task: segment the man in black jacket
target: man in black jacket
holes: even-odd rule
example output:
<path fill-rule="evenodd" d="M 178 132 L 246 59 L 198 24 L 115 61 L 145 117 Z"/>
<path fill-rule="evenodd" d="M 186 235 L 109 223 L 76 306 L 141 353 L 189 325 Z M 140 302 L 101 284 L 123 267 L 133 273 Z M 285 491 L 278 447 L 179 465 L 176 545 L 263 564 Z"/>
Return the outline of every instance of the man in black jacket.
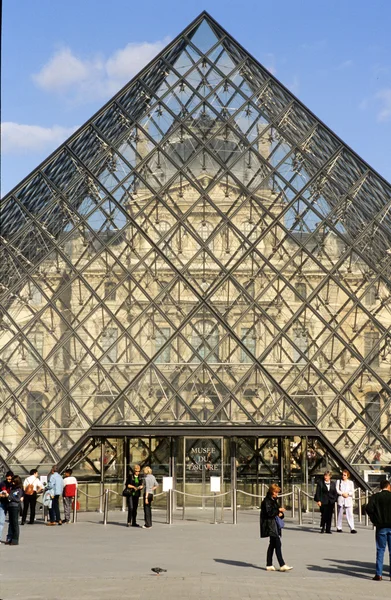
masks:
<path fill-rule="evenodd" d="M 330 480 L 332 474 L 329 470 L 324 473 L 323 481 L 317 484 L 316 492 L 314 498 L 320 508 L 321 516 L 321 533 L 327 532 L 325 533 L 331 534 L 331 525 L 334 508 L 338 496 L 335 482 Z"/>
<path fill-rule="evenodd" d="M 378 582 L 382 580 L 383 563 L 384 555 L 387 543 L 390 555 L 390 581 L 391 579 L 391 492 L 391 483 L 387 480 L 383 480 L 380 485 L 381 491 L 371 496 L 365 509 L 371 521 L 376 528 L 376 574 L 372 579 Z"/>

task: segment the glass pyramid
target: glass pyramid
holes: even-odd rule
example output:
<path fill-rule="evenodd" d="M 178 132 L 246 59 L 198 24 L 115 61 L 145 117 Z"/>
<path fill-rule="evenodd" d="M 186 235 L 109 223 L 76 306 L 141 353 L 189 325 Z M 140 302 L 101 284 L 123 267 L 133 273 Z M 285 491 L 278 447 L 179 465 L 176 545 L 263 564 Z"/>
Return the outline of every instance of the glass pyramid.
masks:
<path fill-rule="evenodd" d="M 339 139 L 207 14 L 203 13 L 91 119 L 1 202 L 0 368 L 0 455 L 10 465 L 23 468 L 60 461 L 93 425 L 131 427 L 192 425 L 206 434 L 209 426 L 315 427 L 355 468 L 391 462 L 391 312 L 391 249 L 391 187 Z"/>

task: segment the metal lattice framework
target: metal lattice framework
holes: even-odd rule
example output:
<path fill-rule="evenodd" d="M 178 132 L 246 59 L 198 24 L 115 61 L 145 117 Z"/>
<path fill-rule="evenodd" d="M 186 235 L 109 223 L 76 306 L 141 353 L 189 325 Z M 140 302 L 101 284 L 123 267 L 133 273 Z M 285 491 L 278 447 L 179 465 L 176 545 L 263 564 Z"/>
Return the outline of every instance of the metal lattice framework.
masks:
<path fill-rule="evenodd" d="M 390 461 L 391 277 L 391 187 L 345 145 L 206 13 L 202 13 L 183 33 L 91 119 L 1 202 L 0 453 L 8 464 L 24 468 L 61 459 L 93 425 L 127 426 L 192 424 L 206 429 L 215 425 L 316 426 L 342 456 L 356 465 Z"/>

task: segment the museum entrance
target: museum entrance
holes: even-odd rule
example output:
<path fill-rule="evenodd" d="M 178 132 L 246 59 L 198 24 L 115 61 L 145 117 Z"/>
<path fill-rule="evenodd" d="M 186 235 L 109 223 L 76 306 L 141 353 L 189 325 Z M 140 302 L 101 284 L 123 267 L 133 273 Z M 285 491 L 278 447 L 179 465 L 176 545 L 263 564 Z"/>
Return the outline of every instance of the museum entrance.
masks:
<path fill-rule="evenodd" d="M 271 482 L 279 483 L 285 493 L 289 493 L 295 484 L 311 495 L 316 481 L 327 468 L 338 473 L 342 466 L 317 437 L 297 435 L 265 437 L 257 436 L 237 436 L 233 437 L 214 435 L 208 436 L 190 435 L 180 436 L 98 436 L 87 439 L 82 447 L 63 466 L 71 466 L 80 483 L 80 505 L 83 510 L 102 510 L 104 489 L 110 489 L 110 509 L 124 509 L 124 501 L 121 494 L 126 477 L 135 465 L 150 466 L 160 485 L 165 477 L 171 477 L 173 486 L 173 507 L 175 518 L 209 521 L 217 507 L 219 521 L 231 520 L 229 512 L 233 505 L 233 490 L 236 490 L 236 501 L 239 509 L 257 509 Z M 167 497 L 160 487 L 154 504 L 155 508 L 165 511 L 167 506 Z"/>

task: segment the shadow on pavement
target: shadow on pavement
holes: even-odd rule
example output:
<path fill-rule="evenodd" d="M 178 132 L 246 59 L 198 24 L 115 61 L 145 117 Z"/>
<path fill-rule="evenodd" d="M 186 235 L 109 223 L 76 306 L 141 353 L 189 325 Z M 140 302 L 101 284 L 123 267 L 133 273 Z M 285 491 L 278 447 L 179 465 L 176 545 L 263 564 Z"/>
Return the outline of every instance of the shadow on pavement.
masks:
<path fill-rule="evenodd" d="M 366 579 L 371 578 L 375 571 L 374 563 L 372 563 L 357 561 L 341 560 L 334 558 L 330 559 L 326 558 L 325 560 L 336 563 L 327 567 L 322 567 L 318 565 L 307 565 L 308 570 L 319 572 L 325 572 L 342 574 L 357 578 Z"/>
<path fill-rule="evenodd" d="M 248 567 L 261 570 L 265 570 L 265 569 L 254 564 L 241 561 L 214 558 L 214 561 L 219 563 L 226 564 L 231 566 L 244 567 Z"/>

